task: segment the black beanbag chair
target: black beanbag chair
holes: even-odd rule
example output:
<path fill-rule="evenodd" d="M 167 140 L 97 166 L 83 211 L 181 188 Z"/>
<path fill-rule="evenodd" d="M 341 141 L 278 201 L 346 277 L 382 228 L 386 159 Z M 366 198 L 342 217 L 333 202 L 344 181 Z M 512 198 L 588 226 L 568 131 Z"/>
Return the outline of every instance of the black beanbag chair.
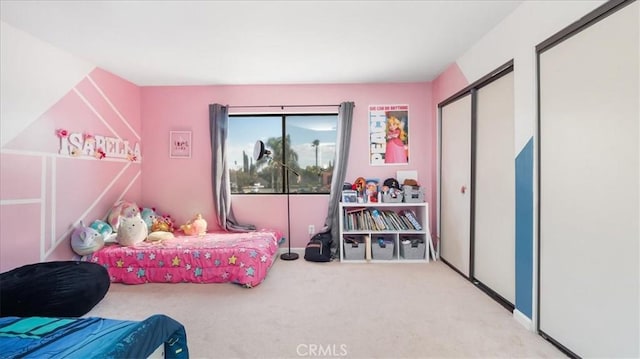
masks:
<path fill-rule="evenodd" d="M 111 284 L 107 270 L 101 265 L 89 262 L 69 261 L 58 261 L 56 262 L 45 262 L 23 266 L 0 274 L 0 316 L 8 316 L 29 317 L 33 316 L 54 317 L 79 317 L 90 311 L 106 294 Z"/>

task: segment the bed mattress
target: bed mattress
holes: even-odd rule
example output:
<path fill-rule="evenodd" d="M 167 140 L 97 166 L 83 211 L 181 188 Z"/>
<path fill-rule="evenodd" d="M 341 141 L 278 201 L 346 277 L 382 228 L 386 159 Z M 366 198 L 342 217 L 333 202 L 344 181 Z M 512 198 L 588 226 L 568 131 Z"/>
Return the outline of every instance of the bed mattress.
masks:
<path fill-rule="evenodd" d="M 155 242 L 143 242 L 134 246 L 109 245 L 82 259 L 103 265 L 107 269 L 111 281 L 129 284 L 190 282 L 195 283 L 234 283 L 248 287 L 256 286 L 264 280 L 277 255 L 282 236 L 280 232 L 273 230 L 259 230 L 250 232 L 212 232 L 202 235 L 182 236 Z"/>
<path fill-rule="evenodd" d="M 158 347 L 164 344 L 165 358 L 189 358 L 185 328 L 182 324 L 167 316 L 158 314 L 141 321 L 118 320 L 92 317 L 82 318 L 30 317 L 25 318 L 15 317 L 0 317 L 0 345 L 3 358 L 145 358 L 152 354 Z"/>

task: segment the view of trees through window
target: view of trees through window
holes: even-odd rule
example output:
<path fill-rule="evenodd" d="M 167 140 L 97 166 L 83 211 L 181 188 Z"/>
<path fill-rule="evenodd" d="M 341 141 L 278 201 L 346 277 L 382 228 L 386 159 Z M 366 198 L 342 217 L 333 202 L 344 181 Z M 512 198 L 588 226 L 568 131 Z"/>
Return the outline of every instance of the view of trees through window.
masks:
<path fill-rule="evenodd" d="M 335 153 L 337 114 L 297 114 L 295 115 L 230 115 L 227 142 L 227 160 L 229 168 L 232 193 L 286 193 L 285 175 L 288 173 L 290 193 L 329 193 Z M 267 150 L 271 151 L 271 158 L 264 158 L 258 161 L 253 160 L 253 148 L 257 140 L 263 141 Z M 293 170 L 288 172 L 287 167 Z"/>

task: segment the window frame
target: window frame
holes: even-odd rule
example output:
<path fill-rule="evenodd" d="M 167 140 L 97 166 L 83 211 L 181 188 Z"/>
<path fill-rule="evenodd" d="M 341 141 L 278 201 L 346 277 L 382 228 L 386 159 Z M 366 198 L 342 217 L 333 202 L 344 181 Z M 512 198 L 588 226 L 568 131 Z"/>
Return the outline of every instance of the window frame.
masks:
<path fill-rule="evenodd" d="M 288 112 L 286 113 L 247 113 L 229 114 L 229 121 L 233 121 L 234 118 L 253 117 L 251 118 L 262 117 L 279 117 L 281 130 L 279 135 L 283 142 L 286 141 L 287 131 L 287 117 L 324 116 L 331 116 L 335 117 L 336 125 L 336 133 L 337 135 L 338 116 L 337 112 L 304 113 Z M 316 195 L 330 195 L 330 187 L 327 192 L 291 192 L 291 189 L 287 192 L 287 183 L 284 179 L 287 174 L 295 179 L 296 176 L 284 166 L 280 166 L 279 174 L 281 179 L 279 188 L 280 192 L 250 192 L 246 193 L 242 192 L 231 192 L 231 195 Z M 274 160 L 287 165 L 286 158 L 288 157 L 286 152 L 287 146 L 283 145 L 283 150 L 279 159 L 273 158 Z M 331 176 L 333 175 L 333 171 L 336 167 L 331 167 Z M 289 176 L 285 178 L 289 181 Z M 335 150 L 334 152 L 334 161 L 335 159 Z M 289 149 L 292 147 L 289 144 Z M 268 148 L 266 148 L 272 150 L 274 149 Z"/>

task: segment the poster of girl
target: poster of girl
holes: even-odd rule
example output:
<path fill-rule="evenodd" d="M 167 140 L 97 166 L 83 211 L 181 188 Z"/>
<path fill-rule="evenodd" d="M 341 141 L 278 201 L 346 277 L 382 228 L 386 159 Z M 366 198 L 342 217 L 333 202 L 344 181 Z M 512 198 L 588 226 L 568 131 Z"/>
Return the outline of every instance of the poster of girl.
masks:
<path fill-rule="evenodd" d="M 369 105 L 369 157 L 371 165 L 404 165 L 408 164 L 409 141 L 408 124 L 409 105 L 403 104 L 397 105 Z"/>
<path fill-rule="evenodd" d="M 384 159 L 384 163 L 408 163 L 408 148 L 407 111 L 391 111 L 386 113 L 386 145 Z"/>

